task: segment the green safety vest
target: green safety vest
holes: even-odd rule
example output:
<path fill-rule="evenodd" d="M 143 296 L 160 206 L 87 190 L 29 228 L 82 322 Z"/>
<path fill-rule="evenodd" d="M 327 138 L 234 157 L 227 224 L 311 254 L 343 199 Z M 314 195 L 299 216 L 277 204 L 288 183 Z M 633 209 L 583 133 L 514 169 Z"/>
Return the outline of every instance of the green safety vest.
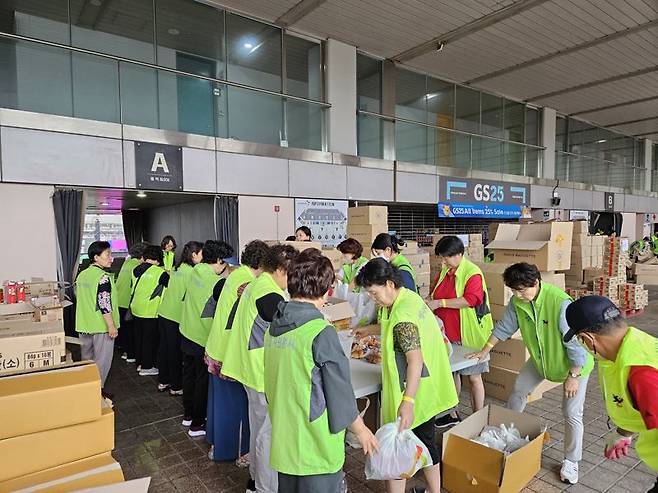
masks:
<path fill-rule="evenodd" d="M 175 252 L 172 251 L 170 252 L 163 251 L 163 267 L 165 271 L 170 272 L 174 270 L 175 258 Z"/>
<path fill-rule="evenodd" d="M 205 347 L 215 311 L 216 306 L 213 296 L 213 290 L 220 277 L 208 263 L 199 263 L 194 268 L 188 282 L 180 325 L 180 331 L 183 336 L 201 346 Z"/>
<path fill-rule="evenodd" d="M 571 299 L 568 294 L 557 287 L 545 282 L 541 282 L 539 294 L 533 302 L 527 302 L 519 299 L 515 295 L 512 299 L 522 337 L 537 371 L 544 379 L 554 382 L 563 382 L 567 377 L 571 367 L 563 341 L 563 336 L 559 327 L 561 307 L 563 302 Z M 586 363 L 582 370 L 582 375 L 589 375 L 593 368 L 593 357 L 588 354 Z"/>
<path fill-rule="evenodd" d="M 342 268 L 343 272 L 343 278 L 342 282 L 346 284 L 350 284 L 355 278 L 362 266 L 368 262 L 368 258 L 362 256 L 353 263 L 348 263 L 344 264 Z"/>
<path fill-rule="evenodd" d="M 393 329 L 399 323 L 412 323 L 418 327 L 424 365 L 415 399 L 413 428 L 426 422 L 442 412 L 458 405 L 458 400 L 451 369 L 446 342 L 444 341 L 440 327 L 433 313 L 418 294 L 406 288 L 401 288 L 399 294 L 391 308 L 380 308 L 379 320 L 381 325 L 382 367 L 382 388 L 381 411 L 383 424 L 395 421 L 405 387 L 405 375 L 400 373 L 401 369 L 406 372 L 406 361 L 403 355 L 396 355 L 394 348 Z"/>
<path fill-rule="evenodd" d="M 489 305 L 486 282 L 484 276 L 479 267 L 469 260 L 464 257 L 455 272 L 455 285 L 457 298 L 463 297 L 464 291 L 467 283 L 470 278 L 475 275 L 479 275 L 482 280 L 482 285 L 485 296 L 484 304 L 479 307 L 469 307 L 460 309 L 460 328 L 462 344 L 466 347 L 478 350 L 482 349 L 488 340 L 493 330 L 494 325 Z M 450 269 L 448 267 L 444 267 L 441 272 L 437 283 L 432 293 L 432 295 L 445 278 Z"/>
<path fill-rule="evenodd" d="M 284 293 L 269 273 L 265 272 L 247 286 L 240 299 L 225 354 L 222 369 L 222 373 L 259 392 L 264 392 L 264 372 L 263 349 L 264 335 L 269 327 L 269 323 L 263 320 L 257 313 L 256 301 L 269 293 L 277 293 L 283 297 Z"/>
<path fill-rule="evenodd" d="M 634 406 L 632 398 L 628 390 L 628 378 L 632 366 L 648 366 L 658 369 L 658 339 L 633 327 L 629 327 L 618 353 L 615 361 L 599 360 L 599 380 L 608 415 L 618 428 L 639 434 L 635 447 L 639 457 L 651 468 L 658 471 L 658 429 L 648 430 L 641 414 Z"/>
<path fill-rule="evenodd" d="M 272 445 L 270 453 L 270 463 L 273 469 L 279 472 L 292 475 L 303 476 L 335 473 L 341 469 L 345 460 L 344 430 L 338 433 L 332 433 L 329 428 L 328 413 L 326 407 L 319 416 L 313 416 L 312 395 L 312 374 L 315 367 L 312 349 L 313 342 L 317 335 L 329 325 L 325 320 L 318 318 L 280 336 L 272 337 L 269 332 L 265 334 L 264 367 L 265 382 L 264 387 L 272 428 Z"/>
<path fill-rule="evenodd" d="M 226 282 L 218 300 L 210 332 L 206 345 L 206 351 L 209 356 L 215 360 L 222 362 L 225 354 L 229 338 L 232 332 L 232 326 L 228 324 L 231 312 L 238 298 L 238 291 L 240 287 L 251 282 L 255 277 L 250 267 L 243 265 L 234 271 L 227 277 Z"/>
<path fill-rule="evenodd" d="M 160 303 L 165 290 L 159 285 L 159 280 L 164 271 L 162 268 L 156 265 L 151 265 L 142 275 L 138 280 L 133 274 L 132 281 L 132 289 L 134 293 L 130 308 L 133 315 L 142 318 L 157 318 Z"/>
<path fill-rule="evenodd" d="M 416 290 L 418 290 L 418 285 L 415 272 L 408 259 L 401 254 L 397 254 L 391 261 L 392 265 L 400 270 L 408 272 L 412 277 Z"/>
<path fill-rule="evenodd" d="M 176 323 L 180 323 L 182 315 L 183 303 L 190 277 L 194 271 L 193 267 L 188 264 L 183 263 L 176 271 L 170 274 L 170 278 L 167 289 L 162 297 L 158 312 L 158 315 Z"/>
<path fill-rule="evenodd" d="M 108 276 L 111 286 L 111 297 L 112 317 L 115 328 L 119 328 L 120 323 L 118 297 L 112 275 L 95 265 L 92 265 L 79 274 L 76 280 L 76 331 L 80 333 L 95 334 L 108 332 L 107 324 L 98 306 L 97 296 L 99 283 L 103 276 Z"/>
<path fill-rule="evenodd" d="M 130 303 L 132 272 L 140 263 L 140 259 L 128 258 L 123 263 L 117 278 L 115 285 L 118 297 L 118 307 L 127 309 Z"/>

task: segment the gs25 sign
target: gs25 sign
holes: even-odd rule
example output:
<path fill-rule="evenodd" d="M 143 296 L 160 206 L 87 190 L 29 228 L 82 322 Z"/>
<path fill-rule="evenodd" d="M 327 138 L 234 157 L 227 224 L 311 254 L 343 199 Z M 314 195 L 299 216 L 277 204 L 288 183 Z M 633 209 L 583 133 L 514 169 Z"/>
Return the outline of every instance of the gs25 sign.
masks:
<path fill-rule="evenodd" d="M 528 206 L 530 202 L 530 187 L 529 185 L 482 180 L 453 178 L 442 178 L 439 197 L 440 201 L 456 204 L 461 203 L 490 203 Z"/>
<path fill-rule="evenodd" d="M 479 202 L 481 201 L 488 202 L 493 202 L 504 203 L 505 199 L 505 193 L 504 186 L 498 185 L 492 185 L 486 184 L 478 183 L 474 186 L 473 191 L 474 199 Z"/>

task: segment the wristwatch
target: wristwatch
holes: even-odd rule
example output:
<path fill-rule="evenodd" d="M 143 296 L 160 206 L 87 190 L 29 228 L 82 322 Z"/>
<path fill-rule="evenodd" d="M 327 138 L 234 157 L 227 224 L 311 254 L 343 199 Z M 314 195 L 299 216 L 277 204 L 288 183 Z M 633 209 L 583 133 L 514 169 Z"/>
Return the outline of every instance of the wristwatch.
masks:
<path fill-rule="evenodd" d="M 577 373 L 569 372 L 569 377 L 574 378 L 579 378 L 583 375 L 581 373 L 575 374 Z"/>

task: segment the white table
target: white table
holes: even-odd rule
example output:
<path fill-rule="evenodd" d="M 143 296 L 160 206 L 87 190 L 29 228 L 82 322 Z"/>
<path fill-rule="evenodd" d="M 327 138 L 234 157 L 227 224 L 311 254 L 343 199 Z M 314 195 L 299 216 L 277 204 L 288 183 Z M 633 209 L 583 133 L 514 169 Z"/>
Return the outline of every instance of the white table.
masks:
<path fill-rule="evenodd" d="M 381 365 L 368 363 L 364 360 L 350 359 L 351 371 L 351 379 L 356 399 L 380 392 L 382 379 L 381 372 Z M 453 372 L 477 365 L 480 361 L 472 359 L 468 359 L 464 356 L 473 352 L 475 350 L 458 345 L 452 344 L 453 352 L 450 358 L 451 368 Z M 488 361 L 488 356 L 487 359 L 481 361 Z"/>

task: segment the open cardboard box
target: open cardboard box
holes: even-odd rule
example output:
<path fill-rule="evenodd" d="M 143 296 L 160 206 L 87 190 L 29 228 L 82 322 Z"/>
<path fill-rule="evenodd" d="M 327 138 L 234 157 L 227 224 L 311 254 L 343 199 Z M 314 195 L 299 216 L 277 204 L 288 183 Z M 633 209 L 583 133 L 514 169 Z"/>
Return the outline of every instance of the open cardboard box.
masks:
<path fill-rule="evenodd" d="M 0 375 L 18 370 L 20 371 L 32 369 L 52 367 L 64 363 L 66 359 L 65 339 L 62 322 L 0 321 L 0 365 Z"/>
<path fill-rule="evenodd" d="M 356 315 L 351 305 L 348 301 L 339 298 L 329 297 L 326 304 L 319 310 L 329 322 L 346 319 L 350 319 Z"/>
<path fill-rule="evenodd" d="M 568 270 L 570 268 L 573 224 L 568 222 L 552 222 L 548 223 L 524 224 L 500 224 L 497 230 L 495 239 L 486 247 L 494 252 L 494 263 L 512 263 L 525 262 L 537 265 L 540 271 Z"/>
<path fill-rule="evenodd" d="M 517 493 L 530 482 L 540 469 L 543 444 L 549 440 L 549 434 L 542 430 L 539 418 L 533 415 L 521 413 L 496 406 L 488 406 L 473 414 L 448 431 L 443 436 L 443 487 L 451 493 Z M 529 435 L 530 443 L 509 455 L 472 441 L 487 425 L 498 426 L 502 424 L 509 426 L 513 422 L 523 436 Z"/>

